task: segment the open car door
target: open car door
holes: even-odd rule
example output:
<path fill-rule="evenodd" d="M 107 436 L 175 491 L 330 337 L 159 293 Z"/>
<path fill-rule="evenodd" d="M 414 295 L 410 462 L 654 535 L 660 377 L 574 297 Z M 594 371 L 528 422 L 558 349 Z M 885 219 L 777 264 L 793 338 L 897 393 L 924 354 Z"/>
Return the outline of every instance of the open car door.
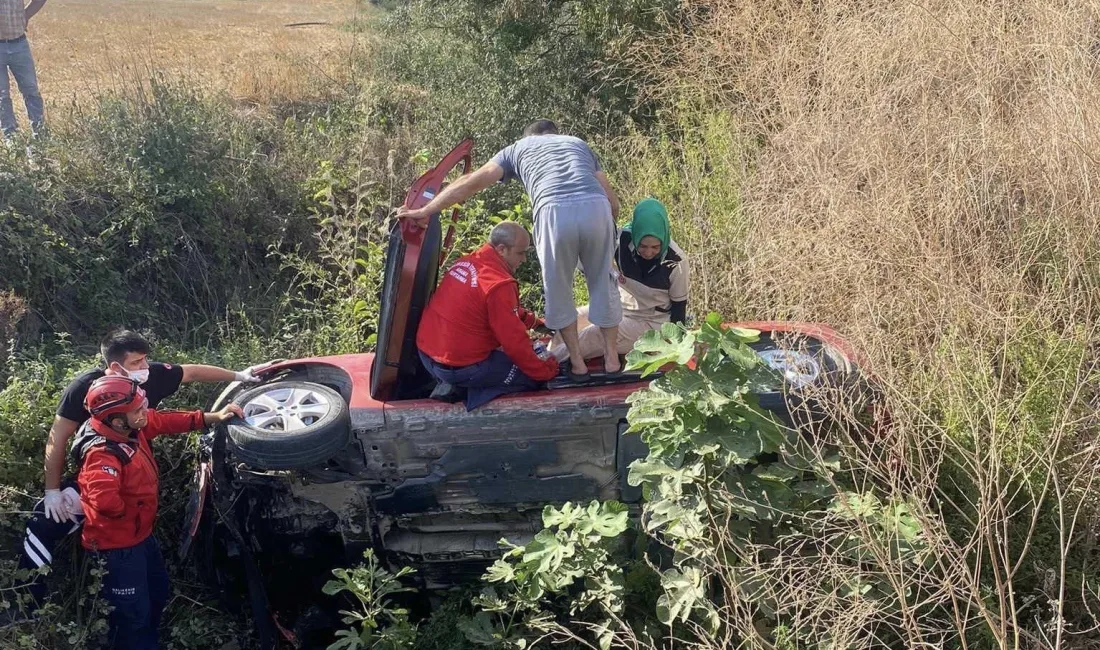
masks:
<path fill-rule="evenodd" d="M 444 245 L 440 214 L 432 214 L 426 228 L 420 228 L 408 220 L 398 220 L 391 227 L 386 255 L 375 360 L 371 372 L 370 393 L 373 398 L 380 401 L 398 399 L 415 391 L 429 380 L 417 356 L 415 339 L 421 316 L 436 286 L 440 264 L 453 235 L 453 224 L 457 217 L 457 207 L 451 213 Z M 424 206 L 441 191 L 449 175 L 458 168 L 463 176 L 471 171 L 473 140 L 465 139 L 439 162 L 414 182 L 406 196 L 405 207 L 412 209 Z"/>

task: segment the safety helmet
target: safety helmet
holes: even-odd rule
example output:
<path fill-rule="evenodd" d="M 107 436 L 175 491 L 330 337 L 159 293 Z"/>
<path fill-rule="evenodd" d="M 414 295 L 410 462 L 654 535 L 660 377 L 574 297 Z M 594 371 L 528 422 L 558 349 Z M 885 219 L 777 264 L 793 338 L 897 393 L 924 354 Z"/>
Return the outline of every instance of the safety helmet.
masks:
<path fill-rule="evenodd" d="M 109 422 L 110 416 L 129 412 L 137 409 L 146 403 L 146 394 L 137 381 L 131 378 L 112 375 L 108 375 L 95 380 L 89 388 L 84 400 L 84 407 L 92 417 L 104 422 Z"/>

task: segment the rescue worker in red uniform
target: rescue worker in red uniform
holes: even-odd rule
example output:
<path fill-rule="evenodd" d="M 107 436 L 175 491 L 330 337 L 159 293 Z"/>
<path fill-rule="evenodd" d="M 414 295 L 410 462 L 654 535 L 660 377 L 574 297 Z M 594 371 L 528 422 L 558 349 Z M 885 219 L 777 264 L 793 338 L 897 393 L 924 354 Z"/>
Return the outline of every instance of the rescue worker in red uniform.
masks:
<path fill-rule="evenodd" d="M 77 434 L 72 451 L 75 466 L 79 467 L 78 482 L 85 519 L 81 539 L 83 547 L 104 562 L 107 572 L 103 584 L 103 595 L 113 608 L 110 616 L 109 647 L 118 650 L 159 650 L 158 629 L 161 615 L 170 595 L 170 586 L 162 555 L 153 530 L 157 512 L 159 474 L 149 441 L 160 435 L 185 433 L 243 415 L 239 406 L 230 405 L 215 413 L 149 410 L 146 394 L 136 380 L 119 376 L 106 376 L 94 381 L 88 390 L 84 404 L 90 416 Z"/>
<path fill-rule="evenodd" d="M 559 363 L 553 357 L 543 358 L 533 349 L 527 330 L 546 328 L 542 322 L 519 305 L 518 282 L 513 274 L 525 260 L 530 246 L 530 236 L 522 226 L 513 222 L 502 222 L 492 229 L 489 242 L 471 254 L 461 258 L 448 270 L 425 310 L 418 329 L 416 340 L 422 362 L 437 381 L 466 389 L 466 408 L 471 410 L 503 394 L 532 389 L 558 375 Z"/>

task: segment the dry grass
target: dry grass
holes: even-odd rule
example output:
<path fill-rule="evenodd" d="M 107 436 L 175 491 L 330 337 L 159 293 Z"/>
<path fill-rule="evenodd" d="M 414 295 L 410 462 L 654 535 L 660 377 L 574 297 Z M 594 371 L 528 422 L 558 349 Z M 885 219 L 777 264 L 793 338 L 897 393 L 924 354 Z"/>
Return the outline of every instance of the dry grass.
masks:
<path fill-rule="evenodd" d="M 31 23 L 30 35 L 43 93 L 54 119 L 64 119 L 66 106 L 82 103 L 105 91 L 148 78 L 153 71 L 183 77 L 212 90 L 225 91 L 242 102 L 261 104 L 308 99 L 323 93 L 326 87 L 347 78 L 356 41 L 345 25 L 365 12 L 355 0 L 52 0 Z M 325 23 L 290 27 L 293 23 Z"/>
<path fill-rule="evenodd" d="M 787 316 L 829 320 L 864 338 L 906 333 L 1004 317 L 1025 307 L 1046 314 L 1059 329 L 1094 320 L 1100 307 L 1100 203 L 1096 192 L 1100 178 L 1100 88 L 1097 84 L 1100 3 L 1010 3 L 937 0 L 929 3 L 795 2 L 697 2 L 713 12 L 674 52 L 665 51 L 663 92 L 704 98 L 728 111 L 743 143 L 766 137 L 766 147 L 745 146 L 711 153 L 733 157 L 721 168 L 742 173 L 730 183 L 741 189 L 742 215 L 749 222 L 748 256 L 739 272 L 748 274 L 756 307 L 789 310 Z"/>
<path fill-rule="evenodd" d="M 951 619 L 934 631 L 902 622 L 911 643 L 944 643 L 956 647 L 981 638 L 980 647 L 1096 647 L 1097 576 L 1094 561 L 1100 516 L 1092 489 L 1100 476 L 1096 383 L 1100 345 L 1100 34 L 1100 2 L 930 0 L 926 2 L 695 0 L 686 5 L 697 21 L 678 38 L 648 44 L 637 51 L 639 61 L 661 80 L 651 91 L 678 107 L 672 118 L 690 134 L 710 124 L 713 134 L 680 149 L 672 213 L 692 226 L 737 221 L 724 230 L 696 236 L 694 304 L 743 316 L 800 319 L 833 323 L 869 355 L 889 394 L 896 421 L 893 454 L 862 459 L 864 474 L 892 481 L 891 458 L 901 460 L 911 480 L 891 486 L 898 495 L 915 498 L 938 566 L 899 581 L 898 602 L 916 594 L 947 608 Z M 825 596 L 781 591 L 792 583 L 777 580 L 780 593 L 816 621 Z M 662 185 L 661 164 L 640 164 L 633 194 Z M 837 609 L 830 615 L 861 614 L 853 632 L 886 614 Z M 912 582 L 922 576 L 942 581 L 932 589 Z"/>

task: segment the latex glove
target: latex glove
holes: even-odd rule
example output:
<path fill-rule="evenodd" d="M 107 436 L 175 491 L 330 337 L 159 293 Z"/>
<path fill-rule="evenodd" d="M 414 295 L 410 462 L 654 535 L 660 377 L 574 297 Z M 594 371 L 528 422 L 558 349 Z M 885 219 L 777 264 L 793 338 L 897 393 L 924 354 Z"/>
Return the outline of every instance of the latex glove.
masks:
<path fill-rule="evenodd" d="M 238 371 L 234 373 L 235 380 L 244 383 L 256 383 L 262 380 L 262 375 L 271 367 L 282 360 L 272 360 L 264 363 L 251 366 L 242 371 Z"/>
<path fill-rule="evenodd" d="M 75 516 L 83 516 L 84 513 L 79 494 L 75 489 L 69 487 L 61 491 L 62 498 L 63 498 L 70 514 L 73 515 L 75 521 Z"/>
<path fill-rule="evenodd" d="M 57 523 L 72 521 L 72 517 L 65 497 L 63 497 L 59 489 L 47 489 L 45 493 L 43 506 L 45 515 Z"/>
<path fill-rule="evenodd" d="M 238 371 L 234 372 L 234 379 L 239 382 L 246 383 L 256 383 L 260 381 L 260 378 L 256 377 L 251 370 L 251 367 L 242 371 Z"/>

